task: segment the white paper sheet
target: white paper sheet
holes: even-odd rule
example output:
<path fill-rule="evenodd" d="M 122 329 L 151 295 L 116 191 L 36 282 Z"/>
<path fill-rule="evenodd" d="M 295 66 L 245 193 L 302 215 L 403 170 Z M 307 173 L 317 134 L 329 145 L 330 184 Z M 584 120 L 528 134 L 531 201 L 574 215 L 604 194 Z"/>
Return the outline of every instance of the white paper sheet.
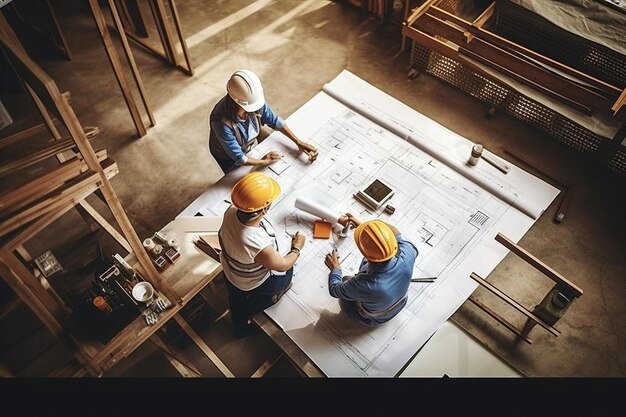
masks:
<path fill-rule="evenodd" d="M 367 376 L 391 377 L 396 375 L 415 353 L 467 298 L 478 285 L 469 277 L 472 271 L 486 278 L 508 251 L 493 239 L 498 231 L 517 242 L 558 194 L 557 189 L 511 164 L 511 171 L 506 175 L 487 163 L 464 167 L 473 143 L 429 119 L 345 70 L 324 89 L 333 93 L 320 92 L 287 120 L 290 127 L 302 138 L 315 144 L 321 153 L 312 165 L 282 133 L 276 132 L 254 149 L 259 155 L 274 149 L 292 160 L 290 167 L 278 173 L 266 168 L 265 172 L 280 183 L 283 192 L 266 216 L 278 230 L 283 228 L 290 233 L 299 230 L 307 235 L 307 241 L 296 264 L 292 290 L 266 312 L 328 376 L 344 377 Z M 411 284 L 407 306 L 391 321 L 375 328 L 363 326 L 348 318 L 341 312 L 338 301 L 328 294 L 327 281 L 328 269 L 324 264 L 324 255 L 337 247 L 344 275 L 355 273 L 362 258 L 350 234 L 345 240 L 339 237 L 339 227 L 335 226 L 331 240 L 312 239 L 312 226 L 317 217 L 294 208 L 295 199 L 300 196 L 308 198 L 334 212 L 350 212 L 365 220 L 376 217 L 394 224 L 419 250 L 413 277 L 438 276 L 433 284 Z M 180 216 L 201 212 L 206 215 L 222 215 L 231 186 L 252 168 L 242 167 L 230 173 L 188 207 Z M 390 203 L 397 209 L 392 216 L 384 213 L 382 208 L 373 212 L 354 199 L 353 193 L 377 177 L 395 189 Z M 289 249 L 290 239 L 287 233 L 277 233 L 285 253 Z"/>

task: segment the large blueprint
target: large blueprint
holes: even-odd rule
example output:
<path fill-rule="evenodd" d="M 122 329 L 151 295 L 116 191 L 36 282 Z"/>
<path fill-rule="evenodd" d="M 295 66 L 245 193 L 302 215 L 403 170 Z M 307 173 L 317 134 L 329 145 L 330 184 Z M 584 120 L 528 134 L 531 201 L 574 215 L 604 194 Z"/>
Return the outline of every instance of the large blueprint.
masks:
<path fill-rule="evenodd" d="M 286 121 L 293 131 L 318 147 L 321 155 L 311 165 L 282 134 L 276 132 L 252 151 L 259 156 L 270 150 L 277 150 L 284 155 L 283 160 L 263 170 L 280 182 L 282 193 L 266 216 L 275 226 L 283 252 L 289 250 L 290 234 L 300 231 L 307 235 L 307 242 L 294 268 L 293 288 L 278 303 L 265 311 L 328 376 L 395 376 L 428 339 L 472 293 L 477 286 L 469 277 L 472 271 L 486 278 L 507 252 L 493 238 L 499 231 L 517 242 L 558 194 L 558 190 L 514 166 L 506 175 L 482 161 L 474 168 L 466 164 L 473 143 L 418 113 L 345 70 Z M 338 224 L 330 239 L 314 239 L 311 232 L 315 217 L 294 207 L 297 196 L 305 197 L 338 213 L 350 212 L 364 219 L 379 218 L 396 226 L 419 250 L 413 277 L 437 277 L 434 283 L 411 283 L 407 306 L 391 321 L 375 328 L 356 323 L 342 313 L 337 300 L 329 296 L 327 285 L 328 268 L 324 264 L 324 255 L 336 247 L 344 274 L 354 274 L 362 258 L 350 234 L 345 238 L 340 237 Z M 180 214 L 221 216 L 229 204 L 229 192 L 233 183 L 252 168 L 243 167 L 227 175 Z M 367 208 L 352 195 L 375 178 L 381 179 L 392 187 L 395 193 L 389 202 L 396 209 L 393 214 Z"/>

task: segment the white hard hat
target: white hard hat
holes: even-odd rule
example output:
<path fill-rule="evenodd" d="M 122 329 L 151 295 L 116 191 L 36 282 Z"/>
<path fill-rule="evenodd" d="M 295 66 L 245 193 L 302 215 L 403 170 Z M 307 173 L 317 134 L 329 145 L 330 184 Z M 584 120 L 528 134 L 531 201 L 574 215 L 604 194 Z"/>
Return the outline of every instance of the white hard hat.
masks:
<path fill-rule="evenodd" d="M 253 112 L 259 110 L 265 103 L 263 88 L 259 77 L 253 72 L 249 70 L 237 70 L 230 78 L 227 84 L 227 91 L 230 97 L 247 112 Z"/>

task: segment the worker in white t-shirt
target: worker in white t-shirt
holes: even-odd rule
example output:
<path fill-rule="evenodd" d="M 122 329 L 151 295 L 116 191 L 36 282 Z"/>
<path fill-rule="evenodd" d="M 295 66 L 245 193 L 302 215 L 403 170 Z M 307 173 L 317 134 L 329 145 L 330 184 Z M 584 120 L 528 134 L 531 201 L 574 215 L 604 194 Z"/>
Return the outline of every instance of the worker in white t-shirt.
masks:
<path fill-rule="evenodd" d="M 237 182 L 231 192 L 232 205 L 225 211 L 222 225 L 218 233 L 221 249 L 220 258 L 229 294 L 229 301 L 235 336 L 240 338 L 255 332 L 257 328 L 249 323 L 250 316 L 276 303 L 291 286 L 294 265 L 305 242 L 305 236 L 297 232 L 292 239 L 290 250 L 282 256 L 274 228 L 265 217 L 271 205 L 281 193 L 280 185 L 272 178 L 261 172 L 252 172 Z"/>

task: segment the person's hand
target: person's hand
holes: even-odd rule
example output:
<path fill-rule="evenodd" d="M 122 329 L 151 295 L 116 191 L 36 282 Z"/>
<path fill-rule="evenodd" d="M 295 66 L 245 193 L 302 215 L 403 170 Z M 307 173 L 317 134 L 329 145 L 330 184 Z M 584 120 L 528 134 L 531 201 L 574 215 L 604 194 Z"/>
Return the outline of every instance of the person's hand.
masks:
<path fill-rule="evenodd" d="M 361 224 L 361 221 L 357 218 L 351 213 L 346 213 L 345 215 L 341 215 L 338 220 L 338 224 L 339 222 L 343 227 L 347 226 L 349 222 L 353 224 L 356 227 Z"/>
<path fill-rule="evenodd" d="M 269 165 L 273 163 L 282 158 L 282 157 L 279 153 L 274 151 L 270 151 L 261 158 L 261 161 L 263 161 L 265 165 Z"/>
<path fill-rule="evenodd" d="M 309 158 L 309 162 L 314 162 L 319 154 L 319 151 L 312 145 L 308 143 L 301 141 L 297 144 L 299 150 L 306 153 L 307 154 Z"/>
<path fill-rule="evenodd" d="M 338 268 L 340 269 L 340 265 L 336 250 L 334 249 L 332 252 L 328 253 L 325 257 L 325 264 L 330 270 Z"/>
<path fill-rule="evenodd" d="M 300 232 L 296 232 L 292 237 L 291 247 L 300 250 L 302 249 L 305 243 L 305 237 L 304 235 L 299 233 Z"/>

